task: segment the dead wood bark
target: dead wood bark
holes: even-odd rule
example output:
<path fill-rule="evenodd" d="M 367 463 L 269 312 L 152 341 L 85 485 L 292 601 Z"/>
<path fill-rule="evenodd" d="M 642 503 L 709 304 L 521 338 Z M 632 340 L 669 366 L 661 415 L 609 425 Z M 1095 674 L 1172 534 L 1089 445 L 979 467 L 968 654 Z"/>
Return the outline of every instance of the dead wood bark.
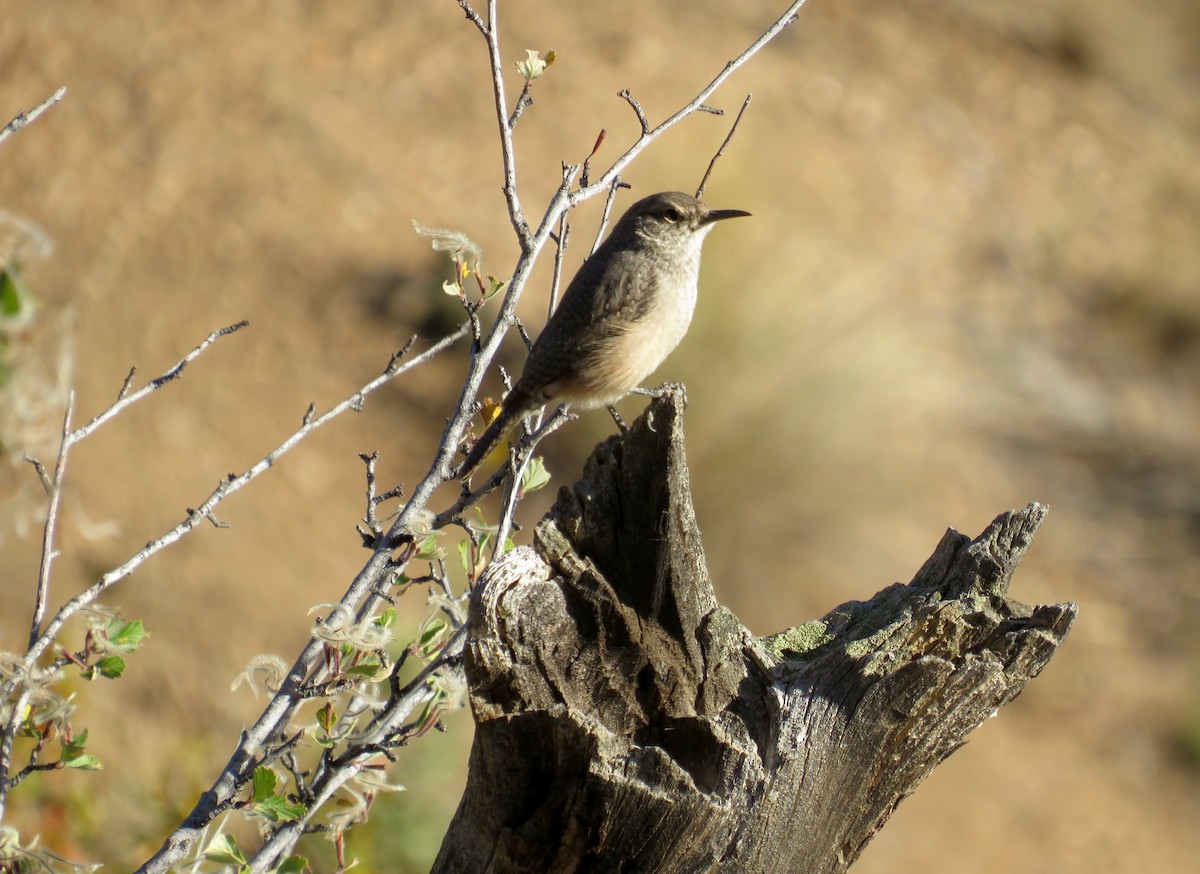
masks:
<path fill-rule="evenodd" d="M 1075 618 L 1075 604 L 1028 607 L 1005 597 L 1010 579 L 1047 510 L 1039 504 L 1001 515 L 974 541 L 950 529 L 909 585 L 893 584 L 868 601 L 843 604 L 819 620 L 758 640 L 715 600 L 691 503 L 683 445 L 680 396 L 655 400 L 629 433 L 598 446 L 577 485 L 561 488 L 556 505 L 536 529 L 535 549 L 521 548 L 491 565 L 472 596 L 465 661 L 476 727 L 468 785 L 435 865 L 435 872 L 840 872 L 846 870 L 904 797 L 1047 664 Z"/>

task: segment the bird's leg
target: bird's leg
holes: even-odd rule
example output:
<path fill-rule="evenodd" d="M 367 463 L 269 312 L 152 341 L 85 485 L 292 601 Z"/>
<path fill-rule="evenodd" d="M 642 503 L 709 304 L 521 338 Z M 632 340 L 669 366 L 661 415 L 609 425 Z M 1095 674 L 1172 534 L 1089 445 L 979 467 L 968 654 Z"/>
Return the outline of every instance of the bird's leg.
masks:
<path fill-rule="evenodd" d="M 610 404 L 606 407 L 622 434 L 628 434 L 630 429 L 619 414 L 614 405 Z"/>

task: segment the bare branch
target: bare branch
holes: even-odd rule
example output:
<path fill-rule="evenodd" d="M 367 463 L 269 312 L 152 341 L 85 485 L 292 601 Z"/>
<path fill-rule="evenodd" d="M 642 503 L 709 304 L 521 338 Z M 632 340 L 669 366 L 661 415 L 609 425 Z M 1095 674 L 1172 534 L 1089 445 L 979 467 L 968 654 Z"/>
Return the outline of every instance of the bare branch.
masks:
<path fill-rule="evenodd" d="M 39 117 L 43 113 L 63 98 L 68 90 L 64 87 L 60 87 L 48 98 L 36 107 L 30 110 L 20 112 L 0 130 L 0 142 Z"/>
<path fill-rule="evenodd" d="M 547 311 L 547 319 L 551 316 L 556 308 L 559 296 L 563 260 L 569 240 L 570 233 L 569 212 L 564 210 L 560 218 L 554 262 L 552 279 Z"/>
<path fill-rule="evenodd" d="M 124 399 L 128 394 L 138 367 L 134 366 L 130 370 L 118 394 L 118 400 Z"/>
<path fill-rule="evenodd" d="M 180 539 L 211 514 L 222 501 L 271 468 L 282 456 L 310 434 L 349 409 L 360 407 L 364 398 L 398 375 L 423 363 L 447 348 L 467 333 L 468 323 L 464 321 L 456 331 L 445 337 L 425 352 L 391 372 L 385 372 L 321 415 L 310 419 L 267 455 L 240 475 L 231 474 L 220 482 L 208 497 L 175 526 L 155 540 L 148 543 L 123 564 L 107 572 L 90 587 L 63 605 L 30 648 L 24 660 L 31 664 L 44 652 L 67 619 L 94 601 L 105 591 L 128 576 L 149 558 Z M 139 392 L 129 396 L 134 399 L 143 393 Z M 221 333 L 216 332 L 209 340 Z"/>
<path fill-rule="evenodd" d="M 575 205 L 589 198 L 610 184 L 615 177 L 650 144 L 669 129 L 703 107 L 709 96 L 737 70 L 796 19 L 806 0 L 794 0 L 780 17 L 738 56 L 725 64 L 721 72 L 687 104 L 637 140 L 629 149 L 616 160 L 602 176 L 590 185 L 581 187 L 571 195 L 571 204 Z"/>
<path fill-rule="evenodd" d="M 744 114 L 752 99 L 752 94 L 748 93 L 726 137 L 711 160 L 708 166 L 695 195 L 696 199 L 702 199 L 707 182 L 717 161 L 724 153 L 734 136 Z"/>
<path fill-rule="evenodd" d="M 53 549 L 53 539 L 58 517 L 68 453 L 70 428 L 74 405 L 74 391 L 68 394 L 61 435 L 59 451 L 53 476 L 50 482 L 49 496 L 50 500 L 43 532 L 41 556 L 29 641 L 30 648 L 40 635 L 40 625 L 45 613 L 49 588 L 51 564 L 58 553 Z"/>
<path fill-rule="evenodd" d="M 497 0 L 488 0 L 488 17 L 486 25 L 466 0 L 459 0 L 459 5 L 485 38 L 487 45 L 492 76 L 496 115 L 499 131 L 504 170 L 504 192 L 510 219 L 523 251 L 527 250 L 532 243 L 530 228 L 523 215 L 517 190 L 517 177 L 511 127 L 520 113 L 515 111 L 510 121 L 507 107 L 503 79 L 497 15 Z"/>
<path fill-rule="evenodd" d="M 507 539 L 512 526 L 517 503 L 520 497 L 520 486 L 522 475 L 533 454 L 534 450 L 540 441 L 576 417 L 567 411 L 565 406 L 561 406 L 532 433 L 523 438 L 517 446 L 515 463 L 511 465 L 512 476 L 503 500 L 503 508 L 496 536 L 493 558 L 503 555 L 503 545 Z"/>
<path fill-rule="evenodd" d="M 640 104 L 632 95 L 630 89 L 622 89 L 617 95 L 625 100 L 631 107 L 637 116 L 641 126 L 642 132 L 644 138 L 650 134 L 650 124 Z"/>
<path fill-rule="evenodd" d="M 599 246 L 601 242 L 609 220 L 617 191 L 622 188 L 631 188 L 628 184 L 621 181 L 620 177 L 616 176 L 613 180 L 608 193 L 602 215 L 592 247 L 591 251 L 594 253 Z"/>
<path fill-rule="evenodd" d="M 487 27 L 480 16 L 471 6 L 468 0 L 458 0 L 459 5 L 463 10 L 468 20 L 472 21 L 485 37 L 488 35 Z"/>
<path fill-rule="evenodd" d="M 137 870 L 142 874 L 167 871 L 184 858 L 207 824 L 231 803 L 234 796 L 261 758 L 261 751 L 269 748 L 271 739 L 280 735 L 305 699 L 304 688 L 307 677 L 320 662 L 325 644 L 313 637 L 298 656 L 278 690 L 251 728 L 247 729 L 218 778 L 193 807 L 184 823 L 166 838 L 161 848 Z M 435 488 L 445 481 L 444 471 L 453 452 L 447 441 L 454 424 L 466 415 L 462 410 L 444 433 L 434 464 L 394 523 L 388 537 L 378 538 L 373 552 L 340 601 L 339 608 L 364 617 L 379 600 L 378 583 L 397 570 L 392 554 L 401 532 L 407 531 L 417 513 L 424 509 Z M 472 320 L 468 320 L 429 349 L 403 364 L 395 365 L 395 356 L 385 372 L 324 414 L 308 422 L 271 453 L 239 477 L 230 476 L 197 510 L 198 514 L 210 512 L 220 500 L 271 467 L 281 455 L 314 430 L 346 410 L 360 406 L 364 398 L 396 376 L 418 366 L 470 333 Z M 71 602 L 90 601 L 156 551 L 175 541 L 197 523 L 189 517 L 122 566 L 104 577 Z M 39 639 L 39 645 L 55 633 L 64 608 Z M 338 785 L 354 775 L 348 772 Z"/>
<path fill-rule="evenodd" d="M 532 80 L 526 80 L 512 113 L 508 119 L 507 124 L 510 130 L 514 128 L 516 123 L 523 113 L 526 108 L 535 102 L 531 96 Z"/>
<path fill-rule="evenodd" d="M 385 372 L 390 373 L 395 373 L 397 368 L 401 361 L 413 347 L 418 338 L 416 334 L 413 334 L 401 349 L 394 353 L 390 360 Z"/>
<path fill-rule="evenodd" d="M 85 425 L 68 435 L 68 442 L 72 444 L 78 442 L 125 409 L 179 376 L 187 365 L 198 357 L 210 346 L 222 337 L 236 332 L 249 325 L 249 321 L 243 321 L 213 332 L 195 348 L 166 372 L 137 391 L 130 394 L 128 389 L 135 370 L 131 371 L 118 395 L 117 401 L 95 417 Z"/>
<path fill-rule="evenodd" d="M 47 471 L 42 463 L 37 459 L 26 455 L 24 460 L 33 466 L 48 497 L 52 489 L 52 481 Z"/>

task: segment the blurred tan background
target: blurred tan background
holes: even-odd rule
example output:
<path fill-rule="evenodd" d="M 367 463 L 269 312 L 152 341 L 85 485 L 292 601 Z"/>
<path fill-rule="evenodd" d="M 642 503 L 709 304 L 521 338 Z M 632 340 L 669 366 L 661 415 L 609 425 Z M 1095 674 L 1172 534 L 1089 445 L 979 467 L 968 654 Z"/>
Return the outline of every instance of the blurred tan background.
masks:
<path fill-rule="evenodd" d="M 709 187 L 708 202 L 755 213 L 709 237 L 696 323 L 660 376 L 687 382 L 689 451 L 697 510 L 719 596 L 758 634 L 773 632 L 912 576 L 949 525 L 974 536 L 999 512 L 1039 499 L 1053 508 L 1012 589 L 1024 602 L 1079 601 L 1081 620 L 1047 671 L 904 803 L 858 864 L 858 872 L 1081 872 L 1186 870 L 1200 854 L 1200 597 L 1200 174 L 1196 88 L 1200 11 L 1190 0 L 1021 2 L 812 0 L 797 22 L 712 99 L 731 113 L 753 91 L 753 106 Z M 26 269 L 41 312 L 8 351 L 20 366 L 2 390 L 53 398 L 66 335 L 81 422 L 111 402 L 130 366 L 156 376 L 213 329 L 248 317 L 253 327 L 213 348 L 174 383 L 100 431 L 73 452 L 52 598 L 58 604 L 177 521 L 229 471 L 242 471 L 293 431 L 310 401 L 328 407 L 378 372 L 411 332 L 432 340 L 448 317 L 440 282 L 450 274 L 409 223 L 459 227 L 484 246 L 486 271 L 506 276 L 516 256 L 500 193 L 500 167 L 482 39 L 453 3 L 69 2 L 9 5 L 0 34 L 0 114 L 5 120 L 66 84 L 65 102 L 0 146 L 0 206 L 45 228 L 57 251 Z M 149 853 L 211 780 L 261 703 L 228 683 L 260 651 L 291 656 L 306 637 L 309 605 L 337 598 L 365 557 L 352 528 L 362 512 L 362 451 L 380 451 L 380 483 L 416 482 L 456 397 L 466 354 L 461 346 L 319 433 L 218 513 L 231 530 L 202 529 L 142 568 L 105 601 L 144 619 L 153 636 L 119 683 L 78 687 L 78 718 L 108 769 L 98 774 L 52 774 L 14 792 L 10 821 L 64 854 L 123 870 Z M 558 3 L 502 2 L 506 74 L 514 100 L 525 48 L 559 53 L 517 130 L 523 204 L 536 217 L 560 178 L 560 163 L 583 160 L 602 126 L 609 132 L 598 167 L 636 136 L 636 119 L 615 92 L 629 86 L 654 122 L 673 111 L 756 36 L 786 4 L 703 1 Z M 378 803 L 371 827 L 350 833 L 349 850 L 370 871 L 426 870 L 461 791 L 471 726 L 465 711 L 402 754 L 393 774 L 409 791 Z M 0 484 L 0 650 L 22 648 L 36 571 L 41 501 L 23 450 L 50 460 L 61 407 L 44 411 L 42 426 L 19 427 L 8 406 Z M 674 130 L 633 166 L 619 208 L 657 189 L 693 189 L 731 120 L 700 115 Z M 612 421 L 592 413 L 551 439 L 548 465 L 568 481 Z M 576 213 L 568 270 L 581 260 L 600 208 L 595 202 Z M 521 305 L 531 326 L 544 315 L 548 257 Z M 306 849 L 320 871 L 332 868 L 330 849 L 317 840 Z M 521 508 L 526 535 L 550 494 Z M 411 625 L 425 612 L 416 598 L 404 609 Z"/>

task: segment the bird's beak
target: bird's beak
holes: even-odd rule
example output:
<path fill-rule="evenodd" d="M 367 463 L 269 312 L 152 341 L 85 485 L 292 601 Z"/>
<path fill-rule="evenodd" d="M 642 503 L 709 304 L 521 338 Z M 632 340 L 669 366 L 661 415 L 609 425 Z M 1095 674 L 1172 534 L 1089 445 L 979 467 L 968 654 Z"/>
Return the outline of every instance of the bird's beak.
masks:
<path fill-rule="evenodd" d="M 717 210 L 711 210 L 703 216 L 700 222 L 701 226 L 724 220 L 739 217 L 749 216 L 752 214 L 746 211 L 733 209 L 721 209 Z"/>

